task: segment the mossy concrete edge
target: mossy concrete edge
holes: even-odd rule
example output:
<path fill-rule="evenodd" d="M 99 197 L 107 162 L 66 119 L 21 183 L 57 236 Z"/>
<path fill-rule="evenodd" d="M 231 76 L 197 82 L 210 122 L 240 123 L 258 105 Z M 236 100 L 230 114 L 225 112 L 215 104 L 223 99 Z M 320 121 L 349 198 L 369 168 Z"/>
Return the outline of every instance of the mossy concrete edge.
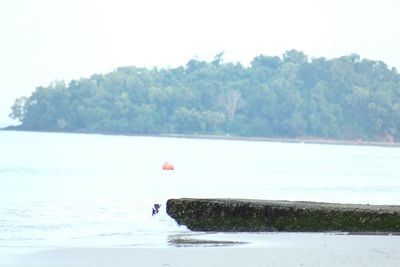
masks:
<path fill-rule="evenodd" d="M 277 231 L 290 232 L 341 232 L 364 233 L 391 233 L 396 234 L 400 233 L 400 206 L 392 205 L 367 205 L 309 202 L 297 201 L 256 200 L 246 199 L 209 199 L 181 198 L 181 199 L 168 199 L 166 209 L 169 216 L 176 220 L 179 225 L 186 225 L 190 230 L 197 231 L 261 232 Z"/>

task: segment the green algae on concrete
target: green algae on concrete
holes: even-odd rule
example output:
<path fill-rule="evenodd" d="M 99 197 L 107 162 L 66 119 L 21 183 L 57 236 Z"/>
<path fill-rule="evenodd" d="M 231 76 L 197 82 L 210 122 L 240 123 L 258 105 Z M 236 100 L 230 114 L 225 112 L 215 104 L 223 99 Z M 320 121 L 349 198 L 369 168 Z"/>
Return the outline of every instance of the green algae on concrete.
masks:
<path fill-rule="evenodd" d="M 297 232 L 331 232 L 400 233 L 400 206 L 343 204 L 291 201 L 254 200 L 242 199 L 194 199 L 184 198 L 182 199 L 168 199 L 167 204 L 167 213 L 181 225 L 186 225 L 190 230 L 201 231 L 274 231 Z"/>

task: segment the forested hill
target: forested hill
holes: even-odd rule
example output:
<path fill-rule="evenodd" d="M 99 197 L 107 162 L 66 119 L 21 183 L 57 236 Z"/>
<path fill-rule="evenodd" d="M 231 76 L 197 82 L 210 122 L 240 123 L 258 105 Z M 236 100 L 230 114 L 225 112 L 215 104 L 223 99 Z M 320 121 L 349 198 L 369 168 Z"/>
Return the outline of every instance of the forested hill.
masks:
<path fill-rule="evenodd" d="M 241 136 L 274 137 L 309 137 L 353 140 L 358 139 L 392 142 L 400 140 L 400 76 L 396 69 L 391 69 L 383 62 L 364 59 L 355 54 L 332 59 L 318 58 L 310 58 L 302 52 L 295 50 L 285 52 L 281 57 L 260 55 L 254 58 L 249 66 L 245 67 L 238 63 L 223 63 L 223 53 L 217 55 L 213 61 L 209 62 L 193 59 L 184 66 L 164 69 L 151 69 L 132 67 L 121 67 L 114 71 L 103 75 L 95 74 L 90 77 L 72 81 L 67 85 L 63 82 L 54 82 L 47 87 L 38 87 L 31 96 L 18 98 L 12 108 L 11 118 L 19 119 L 22 123 L 19 129 L 53 131 L 74 131 L 145 134 L 170 133 L 195 134 L 225 134 Z"/>

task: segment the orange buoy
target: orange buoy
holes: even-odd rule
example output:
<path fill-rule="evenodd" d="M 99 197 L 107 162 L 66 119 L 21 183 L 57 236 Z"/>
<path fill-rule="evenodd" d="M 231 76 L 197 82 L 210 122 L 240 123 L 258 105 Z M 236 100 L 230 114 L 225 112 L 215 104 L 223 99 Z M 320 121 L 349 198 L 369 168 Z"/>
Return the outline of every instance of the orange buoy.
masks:
<path fill-rule="evenodd" d="M 167 161 L 167 162 L 164 163 L 162 167 L 163 170 L 174 170 L 174 166 L 171 164 L 173 163 L 171 163 Z"/>

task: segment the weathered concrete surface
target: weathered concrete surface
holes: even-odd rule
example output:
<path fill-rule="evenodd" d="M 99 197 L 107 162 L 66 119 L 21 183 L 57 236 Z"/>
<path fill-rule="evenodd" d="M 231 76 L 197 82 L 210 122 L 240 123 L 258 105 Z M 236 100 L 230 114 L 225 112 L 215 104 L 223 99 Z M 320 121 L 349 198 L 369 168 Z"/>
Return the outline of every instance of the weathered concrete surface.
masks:
<path fill-rule="evenodd" d="M 391 233 L 396 234 L 400 233 L 400 206 L 364 205 L 306 202 L 236 199 L 184 199 L 168 199 L 166 208 L 168 215 L 175 219 L 178 224 L 187 226 L 190 230 L 201 231 L 269 231 L 310 232 L 330 232 L 335 231 L 361 233 Z"/>

